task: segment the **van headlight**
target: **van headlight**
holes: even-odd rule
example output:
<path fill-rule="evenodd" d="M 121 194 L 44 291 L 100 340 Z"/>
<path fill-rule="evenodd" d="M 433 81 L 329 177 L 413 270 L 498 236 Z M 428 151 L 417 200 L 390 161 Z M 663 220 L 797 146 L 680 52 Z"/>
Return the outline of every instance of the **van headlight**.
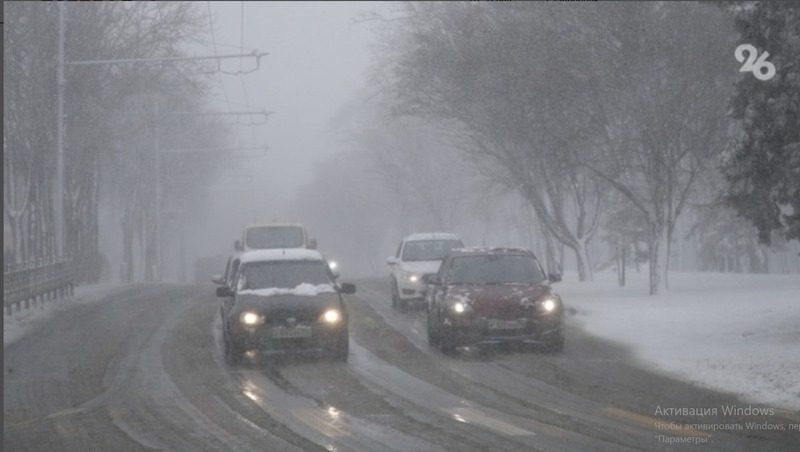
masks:
<path fill-rule="evenodd" d="M 245 311 L 240 314 L 239 319 L 242 324 L 246 326 L 256 326 L 263 323 L 263 317 L 256 313 L 251 311 Z"/>
<path fill-rule="evenodd" d="M 415 274 L 411 274 L 408 276 L 408 280 L 413 283 L 417 283 L 420 280 L 419 275 Z"/>

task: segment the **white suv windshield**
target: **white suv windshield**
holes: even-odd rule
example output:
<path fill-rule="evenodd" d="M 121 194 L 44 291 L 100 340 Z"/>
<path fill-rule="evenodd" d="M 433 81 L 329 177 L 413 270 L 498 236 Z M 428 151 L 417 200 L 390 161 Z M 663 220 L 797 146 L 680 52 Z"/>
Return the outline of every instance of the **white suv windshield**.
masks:
<path fill-rule="evenodd" d="M 425 261 L 442 260 L 452 248 L 463 248 L 463 243 L 459 240 L 421 240 L 406 242 L 402 256 L 402 261 Z"/>

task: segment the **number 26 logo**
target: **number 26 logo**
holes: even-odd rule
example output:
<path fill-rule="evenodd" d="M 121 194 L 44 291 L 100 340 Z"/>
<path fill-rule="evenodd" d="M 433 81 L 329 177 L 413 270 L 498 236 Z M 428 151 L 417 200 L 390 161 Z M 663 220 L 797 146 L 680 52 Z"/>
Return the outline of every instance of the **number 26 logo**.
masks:
<path fill-rule="evenodd" d="M 740 44 L 735 50 L 735 57 L 738 62 L 743 63 L 739 72 L 752 72 L 755 77 L 763 82 L 771 79 L 775 76 L 776 70 L 774 64 L 765 60 L 769 57 L 769 53 L 765 51 L 761 56 L 758 56 L 758 51 L 752 44 Z M 744 56 L 746 51 L 747 57 Z"/>

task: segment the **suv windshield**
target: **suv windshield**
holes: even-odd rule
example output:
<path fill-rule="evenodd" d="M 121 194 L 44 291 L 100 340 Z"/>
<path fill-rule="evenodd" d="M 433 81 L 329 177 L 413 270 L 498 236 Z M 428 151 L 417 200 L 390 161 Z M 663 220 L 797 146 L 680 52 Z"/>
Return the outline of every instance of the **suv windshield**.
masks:
<path fill-rule="evenodd" d="M 257 262 L 246 264 L 241 273 L 238 290 L 274 288 L 293 288 L 303 283 L 315 285 L 326 284 L 331 284 L 326 264 L 322 261 L 278 261 L 274 262 Z"/>
<path fill-rule="evenodd" d="M 256 227 L 248 229 L 246 235 L 246 247 L 253 249 L 295 248 L 304 247 L 304 236 L 302 228 L 295 226 L 270 226 L 266 227 Z"/>
<path fill-rule="evenodd" d="M 491 254 L 489 255 L 463 256 L 454 258 L 449 272 L 451 276 L 449 283 L 454 284 L 505 284 L 509 283 L 530 284 L 537 284 L 543 282 L 546 278 L 536 259 L 530 256 L 520 255 L 501 255 Z"/>
<path fill-rule="evenodd" d="M 421 240 L 406 242 L 403 252 L 402 261 L 425 261 L 442 260 L 452 248 L 463 248 L 463 243 L 459 240 Z"/>

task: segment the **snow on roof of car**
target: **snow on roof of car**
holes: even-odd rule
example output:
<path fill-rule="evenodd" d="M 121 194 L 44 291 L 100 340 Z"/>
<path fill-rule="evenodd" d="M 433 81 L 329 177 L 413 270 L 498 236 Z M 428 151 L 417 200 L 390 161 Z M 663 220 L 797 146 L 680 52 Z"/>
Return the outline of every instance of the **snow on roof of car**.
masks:
<path fill-rule="evenodd" d="M 453 254 L 533 254 L 531 250 L 521 248 L 505 247 L 470 247 L 466 248 L 455 248 L 449 251 Z"/>
<path fill-rule="evenodd" d="M 451 233 L 437 232 L 433 233 L 417 233 L 409 235 L 403 239 L 406 241 L 434 240 L 438 239 L 445 240 L 461 240 L 456 234 Z"/>
<path fill-rule="evenodd" d="M 241 254 L 240 262 L 243 263 L 263 261 L 301 260 L 316 260 L 320 261 L 325 260 L 319 251 L 299 248 L 288 248 L 286 249 L 268 249 L 247 251 Z"/>

